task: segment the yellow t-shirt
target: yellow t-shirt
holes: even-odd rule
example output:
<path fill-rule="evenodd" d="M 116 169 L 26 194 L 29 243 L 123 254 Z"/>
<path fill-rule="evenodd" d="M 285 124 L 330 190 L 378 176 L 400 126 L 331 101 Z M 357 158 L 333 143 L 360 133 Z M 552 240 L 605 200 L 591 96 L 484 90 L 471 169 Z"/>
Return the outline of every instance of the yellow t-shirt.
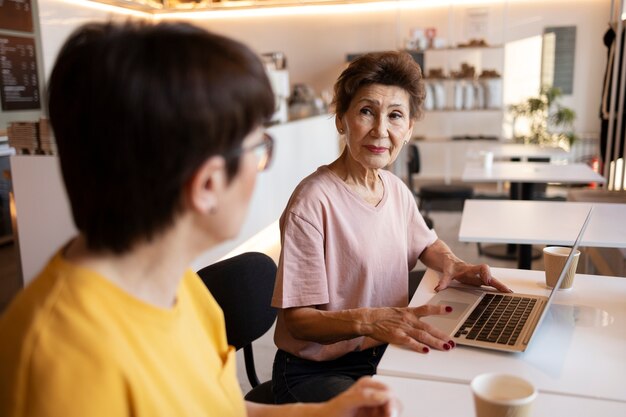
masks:
<path fill-rule="evenodd" d="M 245 404 L 237 381 L 233 348 L 227 345 L 223 313 L 197 275 L 191 270 L 186 272 L 178 291 L 175 307 L 168 309 L 161 309 L 138 300 L 93 271 L 70 264 L 58 252 L 37 279 L 17 296 L 0 320 L 0 417 L 39 416 L 85 417 L 158 416 L 245 416 Z"/>

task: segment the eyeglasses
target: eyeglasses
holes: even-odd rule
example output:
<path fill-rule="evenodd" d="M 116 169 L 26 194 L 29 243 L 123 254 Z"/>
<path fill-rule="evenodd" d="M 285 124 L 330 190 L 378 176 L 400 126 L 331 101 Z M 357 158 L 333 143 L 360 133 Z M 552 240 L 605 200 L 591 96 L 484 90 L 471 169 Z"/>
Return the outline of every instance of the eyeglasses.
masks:
<path fill-rule="evenodd" d="M 223 155 L 227 159 L 237 157 L 247 152 L 253 152 L 257 160 L 257 168 L 258 172 L 266 170 L 270 165 L 272 159 L 274 143 L 274 139 L 268 133 L 264 132 L 262 142 L 248 147 L 243 147 L 230 151 Z"/>

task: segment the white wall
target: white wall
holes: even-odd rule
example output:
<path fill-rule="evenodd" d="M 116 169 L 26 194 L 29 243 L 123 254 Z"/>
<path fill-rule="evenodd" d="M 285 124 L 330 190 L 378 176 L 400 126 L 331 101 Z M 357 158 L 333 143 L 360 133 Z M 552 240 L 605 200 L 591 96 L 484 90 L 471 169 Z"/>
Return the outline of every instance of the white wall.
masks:
<path fill-rule="evenodd" d="M 573 94 L 563 97 L 562 103 L 574 109 L 578 116 L 574 128 L 580 133 L 598 134 L 600 129 L 599 110 L 604 70 L 606 64 L 607 50 L 601 41 L 608 26 L 611 2 L 607 0 L 551 0 L 547 1 L 529 0 L 510 0 L 507 13 L 507 42 L 532 38 L 543 33 L 543 28 L 547 26 L 577 26 Z M 524 56 L 516 57 L 523 64 Z"/>
<path fill-rule="evenodd" d="M 282 212 L 295 186 L 306 176 L 313 172 L 318 166 L 332 162 L 339 154 L 338 140 L 333 118 L 325 115 L 272 127 L 268 130 L 275 140 L 274 158 L 269 170 L 259 175 L 246 220 L 238 237 L 200 256 L 193 264 L 196 270 L 216 261 L 276 220 Z M 32 280 L 58 248 L 65 243 L 76 233 L 61 176 L 57 158 L 52 156 L 12 156 L 11 161 L 12 177 L 14 190 L 18 241 L 23 282 L 26 284 Z"/>
<path fill-rule="evenodd" d="M 312 85 L 318 92 L 331 88 L 337 76 L 344 67 L 346 53 L 394 49 L 402 46 L 411 29 L 417 27 L 436 27 L 439 35 L 452 45 L 466 41 L 469 31 L 467 17 L 469 10 L 484 9 L 487 15 L 485 39 L 492 44 L 519 42 L 542 34 L 544 26 L 577 25 L 577 42 L 574 77 L 574 95 L 564 98 L 563 103 L 574 108 L 578 115 L 576 126 L 578 133 L 599 133 L 598 111 L 606 51 L 601 41 L 609 18 L 610 0 L 510 0 L 504 3 L 477 1 L 478 5 L 447 6 L 448 2 L 424 2 L 424 8 L 350 13 L 293 15 L 254 17 L 196 18 L 190 20 L 196 24 L 245 42 L 258 52 L 284 51 L 286 55 L 292 84 L 302 82 Z M 126 19 L 127 15 L 96 9 L 61 0 L 39 0 L 44 63 L 47 74 L 64 39 L 77 26 L 86 20 Z M 416 126 L 416 134 L 420 134 L 420 130 L 432 131 L 442 123 L 457 125 L 464 123 L 463 116 L 449 116 L 427 118 Z M 507 70 L 513 74 L 515 70 L 521 72 L 525 63 L 536 62 L 537 56 L 518 56 L 512 51 L 513 56 L 506 57 Z M 467 133 L 472 133 L 476 126 L 470 126 Z M 475 115 L 469 115 L 470 120 L 477 120 Z M 528 91 L 529 96 L 536 91 Z"/>

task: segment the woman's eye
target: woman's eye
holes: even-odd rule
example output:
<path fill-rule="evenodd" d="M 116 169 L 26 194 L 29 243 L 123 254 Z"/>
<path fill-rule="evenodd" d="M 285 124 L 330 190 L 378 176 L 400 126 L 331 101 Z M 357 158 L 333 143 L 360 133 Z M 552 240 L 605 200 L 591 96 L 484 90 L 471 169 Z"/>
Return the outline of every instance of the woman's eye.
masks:
<path fill-rule="evenodd" d="M 392 119 L 399 119 L 403 117 L 403 115 L 401 113 L 397 112 L 392 112 L 389 117 Z"/>
<path fill-rule="evenodd" d="M 362 108 L 360 111 L 361 114 L 367 115 L 371 115 L 372 113 L 372 111 L 368 108 Z"/>

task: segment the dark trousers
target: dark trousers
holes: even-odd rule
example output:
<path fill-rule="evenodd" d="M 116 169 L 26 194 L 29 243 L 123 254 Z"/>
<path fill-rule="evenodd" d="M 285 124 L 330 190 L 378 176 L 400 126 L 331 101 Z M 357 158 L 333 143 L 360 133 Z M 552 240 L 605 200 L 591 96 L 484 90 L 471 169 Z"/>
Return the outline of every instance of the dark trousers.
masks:
<path fill-rule="evenodd" d="M 279 349 L 276 354 L 273 367 L 272 388 L 276 403 L 281 404 L 297 402 L 321 402 L 329 400 L 347 389 L 361 377 L 375 374 L 377 366 L 387 346 L 384 345 L 357 352 L 351 352 L 337 359 L 319 362 L 300 358 Z"/>

